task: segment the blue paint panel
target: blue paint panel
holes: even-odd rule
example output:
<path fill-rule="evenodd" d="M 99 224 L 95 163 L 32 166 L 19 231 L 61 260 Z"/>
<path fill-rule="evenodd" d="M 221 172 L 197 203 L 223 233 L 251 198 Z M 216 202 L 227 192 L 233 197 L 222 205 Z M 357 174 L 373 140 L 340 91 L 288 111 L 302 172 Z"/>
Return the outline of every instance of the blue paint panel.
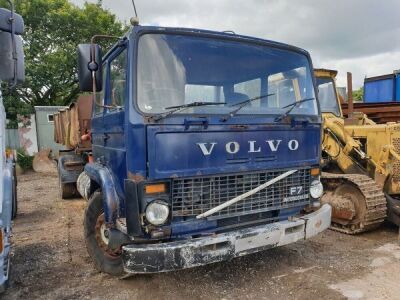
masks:
<path fill-rule="evenodd" d="M 364 85 L 364 102 L 368 103 L 381 102 L 387 102 L 394 101 L 394 80 L 392 79 L 382 79 L 384 80 L 380 80 L 365 82 Z"/>
<path fill-rule="evenodd" d="M 127 171 L 132 175 L 137 176 L 141 176 L 142 178 L 146 178 L 146 165 L 147 160 L 146 145 L 146 141 L 145 126 L 142 124 L 129 124 L 126 134 L 126 141 L 127 149 L 129 149 L 129 155 L 127 155 Z"/>
<path fill-rule="evenodd" d="M 185 130 L 183 126 L 148 126 L 148 150 L 149 178 L 156 179 L 175 177 L 239 172 L 243 171 L 287 168 L 318 164 L 320 137 L 320 129 L 318 125 L 310 125 L 306 127 L 292 128 L 288 125 L 275 126 L 267 129 L 260 126 L 252 126 L 244 131 L 230 130 L 228 126 L 218 125 L 211 125 L 205 130 Z M 293 149 L 294 140 L 298 141 L 298 149 L 290 151 L 289 142 Z M 203 151 L 198 143 L 204 143 Z M 232 154 L 227 152 L 227 146 L 229 151 L 238 153 Z M 253 142 L 253 150 L 249 144 Z M 272 146 L 266 141 L 272 141 Z M 236 142 L 236 145 L 231 142 Z"/>
<path fill-rule="evenodd" d="M 217 226 L 217 221 L 215 220 L 207 220 L 205 219 L 201 220 L 193 219 L 193 220 L 185 222 L 175 222 L 171 224 L 172 237 L 173 236 L 181 236 L 190 235 L 201 232 L 202 233 L 210 232 L 214 231 Z"/>
<path fill-rule="evenodd" d="M 396 95 L 395 100 L 400 102 L 400 73 L 397 73 L 396 76 L 395 83 L 396 81 L 396 86 L 395 91 Z"/>

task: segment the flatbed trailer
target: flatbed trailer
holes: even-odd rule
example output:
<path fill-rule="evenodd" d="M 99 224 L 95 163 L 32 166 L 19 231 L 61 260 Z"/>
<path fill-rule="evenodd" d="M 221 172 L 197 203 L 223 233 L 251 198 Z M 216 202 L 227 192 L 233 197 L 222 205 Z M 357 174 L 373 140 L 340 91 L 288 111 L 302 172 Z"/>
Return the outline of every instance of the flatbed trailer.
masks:
<path fill-rule="evenodd" d="M 361 112 L 367 115 L 370 119 L 379 124 L 390 122 L 400 122 L 400 102 L 378 102 L 374 103 L 354 102 L 353 105 L 354 106 L 353 111 L 356 112 Z M 344 115 L 347 119 L 348 115 L 348 103 L 341 103 L 341 107 Z"/>

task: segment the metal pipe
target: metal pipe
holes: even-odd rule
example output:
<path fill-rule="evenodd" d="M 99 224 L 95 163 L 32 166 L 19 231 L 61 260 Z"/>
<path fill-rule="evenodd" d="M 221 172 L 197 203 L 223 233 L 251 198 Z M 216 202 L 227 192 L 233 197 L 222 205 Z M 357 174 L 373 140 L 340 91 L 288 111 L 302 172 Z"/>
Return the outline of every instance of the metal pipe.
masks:
<path fill-rule="evenodd" d="M 347 72 L 347 83 L 348 101 L 348 118 L 351 118 L 353 114 L 354 107 L 353 102 L 352 85 L 352 74 L 351 72 Z"/>

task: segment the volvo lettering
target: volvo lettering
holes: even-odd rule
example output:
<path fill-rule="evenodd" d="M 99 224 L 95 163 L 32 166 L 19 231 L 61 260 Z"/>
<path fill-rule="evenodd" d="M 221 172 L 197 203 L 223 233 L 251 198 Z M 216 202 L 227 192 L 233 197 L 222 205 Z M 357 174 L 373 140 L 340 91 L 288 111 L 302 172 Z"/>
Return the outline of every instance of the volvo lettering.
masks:
<path fill-rule="evenodd" d="M 211 155 L 214 148 L 218 143 L 216 142 L 212 142 L 210 143 L 197 143 L 203 155 Z M 238 153 L 241 148 L 240 143 L 232 141 L 225 144 L 225 148 L 226 152 L 230 154 L 234 154 Z M 266 151 L 277 152 L 282 141 L 283 140 L 265 140 L 267 147 Z M 250 153 L 258 153 L 262 152 L 261 145 L 257 145 L 257 141 L 248 141 L 247 152 Z M 286 146 L 287 146 L 289 150 L 293 151 L 298 150 L 299 146 L 299 142 L 294 139 L 288 142 Z"/>

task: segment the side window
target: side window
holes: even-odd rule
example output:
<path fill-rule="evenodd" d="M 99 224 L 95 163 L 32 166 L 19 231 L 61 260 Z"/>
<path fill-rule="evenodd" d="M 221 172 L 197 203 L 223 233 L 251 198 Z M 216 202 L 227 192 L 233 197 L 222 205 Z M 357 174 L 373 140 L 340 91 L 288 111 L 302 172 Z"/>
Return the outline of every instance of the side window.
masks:
<path fill-rule="evenodd" d="M 270 107 L 279 108 L 289 104 L 300 100 L 305 97 L 306 91 L 301 87 L 305 84 L 302 81 L 302 74 L 306 71 L 302 69 L 295 69 L 284 73 L 279 73 L 268 76 L 268 93 L 274 94 L 269 98 L 269 103 Z"/>
<path fill-rule="evenodd" d="M 185 87 L 185 103 L 190 103 L 198 101 L 203 102 L 221 102 L 223 99 L 223 91 L 221 86 L 196 85 L 192 84 L 187 84 Z"/>
<path fill-rule="evenodd" d="M 102 72 L 103 80 L 102 78 L 103 84 L 103 86 L 102 91 L 96 93 L 95 114 L 99 114 L 103 113 L 104 107 L 104 93 L 106 85 L 106 78 L 107 73 L 106 64 L 103 64 L 102 69 L 103 69 Z"/>
<path fill-rule="evenodd" d="M 261 79 L 257 78 L 251 80 L 238 83 L 234 85 L 234 92 L 236 93 L 240 93 L 245 95 L 249 98 L 253 98 L 258 97 L 260 96 L 261 86 Z"/>
<path fill-rule="evenodd" d="M 257 78 L 246 81 L 238 82 L 232 85 L 228 85 L 224 86 L 224 94 L 226 97 L 225 99 L 228 105 L 234 105 L 253 98 L 260 96 L 261 88 L 261 78 Z M 248 106 L 259 106 L 259 101 L 261 100 L 252 101 L 252 103 Z"/>
<path fill-rule="evenodd" d="M 113 107 L 118 108 L 122 108 L 124 107 L 126 92 L 127 63 L 127 51 L 123 50 L 120 54 L 111 61 L 110 66 L 110 99 L 107 104 Z M 114 108 L 109 109 L 113 110 Z"/>

